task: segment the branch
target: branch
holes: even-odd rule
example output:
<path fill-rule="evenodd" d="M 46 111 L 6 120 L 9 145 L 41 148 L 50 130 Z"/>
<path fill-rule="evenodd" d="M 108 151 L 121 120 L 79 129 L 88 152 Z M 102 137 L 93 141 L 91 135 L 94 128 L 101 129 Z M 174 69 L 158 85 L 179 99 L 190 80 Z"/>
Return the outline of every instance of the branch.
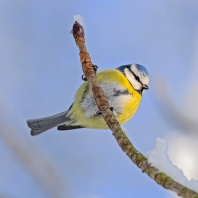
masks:
<path fill-rule="evenodd" d="M 175 192 L 180 196 L 187 198 L 198 198 L 198 194 L 195 192 L 183 186 L 165 174 L 161 172 L 156 168 L 148 164 L 148 160 L 142 154 L 137 151 L 122 130 L 119 124 L 114 115 L 110 109 L 109 104 L 105 96 L 103 91 L 99 85 L 97 81 L 94 69 L 93 70 L 91 59 L 88 53 L 85 45 L 84 30 L 82 26 L 76 21 L 74 22 L 73 28 L 71 32 L 73 36 L 80 51 L 80 60 L 82 64 L 82 69 L 92 89 L 94 98 L 95 98 L 97 106 L 101 113 L 106 123 L 113 133 L 112 133 L 121 148 L 126 154 L 143 172 L 147 173 L 147 175 L 153 179 L 160 185 L 167 189 L 171 190 Z"/>

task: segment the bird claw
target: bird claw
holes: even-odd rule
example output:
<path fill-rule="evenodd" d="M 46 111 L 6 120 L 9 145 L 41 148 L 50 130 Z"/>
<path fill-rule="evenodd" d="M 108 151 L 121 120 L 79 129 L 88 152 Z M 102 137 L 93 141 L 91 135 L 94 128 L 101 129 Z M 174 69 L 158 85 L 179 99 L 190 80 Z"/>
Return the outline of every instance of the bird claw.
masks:
<path fill-rule="evenodd" d="M 100 110 L 99 110 L 93 115 L 97 116 L 102 114 Z"/>
<path fill-rule="evenodd" d="M 93 115 L 97 116 L 102 114 L 100 110 L 99 110 Z M 113 110 L 114 112 L 114 107 L 110 107 L 110 109 L 114 114 Z"/>
<path fill-rule="evenodd" d="M 98 66 L 97 65 L 93 65 L 92 63 L 92 66 L 95 72 L 97 72 Z"/>
<path fill-rule="evenodd" d="M 113 113 L 114 108 L 115 107 L 110 107 L 110 109 Z"/>
<path fill-rule="evenodd" d="M 93 65 L 92 63 L 92 65 L 93 68 L 96 74 L 98 67 L 97 65 Z M 87 81 L 87 79 L 84 74 L 83 74 L 81 78 L 82 78 L 83 81 Z"/>
<path fill-rule="evenodd" d="M 83 81 L 87 81 L 87 79 L 84 74 L 83 74 L 81 78 L 82 78 Z"/>

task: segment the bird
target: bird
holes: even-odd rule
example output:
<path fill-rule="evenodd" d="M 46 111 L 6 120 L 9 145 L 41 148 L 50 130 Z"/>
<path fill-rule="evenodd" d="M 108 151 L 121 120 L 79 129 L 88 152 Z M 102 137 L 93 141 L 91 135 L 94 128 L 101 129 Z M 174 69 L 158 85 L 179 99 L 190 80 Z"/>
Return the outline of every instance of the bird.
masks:
<path fill-rule="evenodd" d="M 149 81 L 149 75 L 147 69 L 143 66 L 139 64 L 134 63 L 120 66 L 114 69 L 109 69 L 101 71 L 96 74 L 97 80 L 103 91 L 109 103 L 110 108 L 113 112 L 116 118 L 121 125 L 127 122 L 133 117 L 137 110 L 140 104 L 144 91 L 149 89 L 148 85 Z M 39 134 L 55 127 L 59 130 L 69 130 L 82 128 L 103 129 L 109 129 L 101 114 L 97 106 L 91 89 L 89 84 L 86 80 L 78 89 L 75 95 L 73 104 L 69 108 L 68 110 L 53 116 L 46 117 L 42 118 L 32 119 L 27 120 L 27 124 L 31 131 L 31 135 L 35 136 Z"/>

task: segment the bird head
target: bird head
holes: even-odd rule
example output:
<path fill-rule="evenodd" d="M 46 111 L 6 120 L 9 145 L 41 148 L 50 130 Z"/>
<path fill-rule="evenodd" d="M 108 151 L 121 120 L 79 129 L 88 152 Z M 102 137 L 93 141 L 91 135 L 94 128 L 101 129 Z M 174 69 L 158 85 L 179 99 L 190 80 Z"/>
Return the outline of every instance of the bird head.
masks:
<path fill-rule="evenodd" d="M 143 91 L 149 89 L 148 85 L 149 81 L 149 75 L 147 69 L 143 66 L 139 64 L 132 64 L 130 65 L 126 65 L 118 67 L 117 69 L 123 73 L 129 81 L 135 90 L 139 92 L 141 95 L 145 92 Z"/>

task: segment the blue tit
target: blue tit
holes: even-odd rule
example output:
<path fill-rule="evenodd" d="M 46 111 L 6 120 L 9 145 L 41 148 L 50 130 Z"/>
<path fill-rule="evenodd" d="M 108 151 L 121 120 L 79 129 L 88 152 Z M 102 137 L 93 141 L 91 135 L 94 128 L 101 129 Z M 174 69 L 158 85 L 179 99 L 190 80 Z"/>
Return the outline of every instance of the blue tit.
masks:
<path fill-rule="evenodd" d="M 128 121 L 134 115 L 138 108 L 144 91 L 148 89 L 149 77 L 148 73 L 145 67 L 141 65 L 137 64 L 130 64 L 121 66 L 115 69 L 110 69 L 102 71 L 97 74 L 97 79 L 107 98 L 110 106 L 114 114 L 121 125 Z M 77 91 L 75 96 L 75 100 L 68 110 L 62 113 L 53 116 L 42 118 L 35 119 L 31 119 L 26 122 L 31 129 L 31 135 L 37 135 L 54 127 L 57 127 L 58 130 L 68 130 L 81 128 L 104 129 L 109 129 L 103 118 L 97 106 L 88 82 L 84 82 Z"/>

